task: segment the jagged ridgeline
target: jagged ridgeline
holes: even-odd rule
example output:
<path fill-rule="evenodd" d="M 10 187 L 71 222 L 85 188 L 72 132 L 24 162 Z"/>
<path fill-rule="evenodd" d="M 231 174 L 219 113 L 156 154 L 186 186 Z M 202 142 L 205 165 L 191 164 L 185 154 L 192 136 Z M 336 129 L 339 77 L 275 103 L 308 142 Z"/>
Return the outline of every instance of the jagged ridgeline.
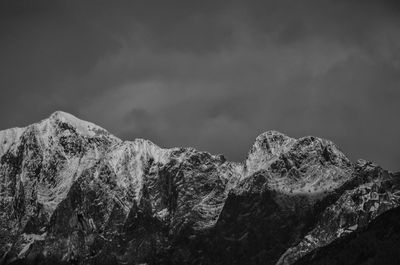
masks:
<path fill-rule="evenodd" d="M 295 139 L 275 131 L 269 131 L 258 136 L 244 163 L 229 162 L 221 155 L 213 155 L 190 148 L 163 149 L 147 140 L 122 141 L 102 128 L 63 112 L 56 112 L 47 119 L 24 128 L 14 128 L 0 132 L 0 264 L 238 264 L 242 265 L 263 264 L 384 264 L 370 262 L 374 260 L 374 251 L 359 256 L 357 263 L 345 263 L 351 259 L 343 258 L 342 263 L 317 263 L 329 260 L 327 255 L 339 252 L 354 241 L 349 236 L 368 234 L 370 239 L 375 235 L 368 229 L 375 229 L 387 215 L 392 219 L 394 214 L 382 214 L 398 207 L 400 200 L 400 177 L 372 163 L 361 160 L 354 164 L 330 141 L 311 136 Z M 394 235 L 400 236 L 394 221 L 383 227 Z M 394 260 L 399 251 L 389 251 L 389 260 Z M 379 256 L 386 252 L 380 248 Z"/>

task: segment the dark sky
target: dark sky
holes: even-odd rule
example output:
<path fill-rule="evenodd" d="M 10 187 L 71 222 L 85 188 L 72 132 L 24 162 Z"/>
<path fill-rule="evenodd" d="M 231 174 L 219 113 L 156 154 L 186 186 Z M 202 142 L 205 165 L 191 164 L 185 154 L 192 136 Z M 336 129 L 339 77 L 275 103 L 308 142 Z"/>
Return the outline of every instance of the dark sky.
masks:
<path fill-rule="evenodd" d="M 352 160 L 363 158 L 374 161 L 391 170 L 400 170 L 400 1 L 337 0 L 293 1 L 286 0 L 242 1 L 151 1 L 147 1 L 1 0 L 0 8 L 0 129 L 30 124 L 48 116 L 55 110 L 63 110 L 102 126 L 123 139 L 146 138 L 164 147 L 191 146 L 214 153 L 224 153 L 229 160 L 239 161 L 244 159 L 256 136 L 266 130 L 274 129 L 295 137 L 314 135 L 333 140 Z"/>

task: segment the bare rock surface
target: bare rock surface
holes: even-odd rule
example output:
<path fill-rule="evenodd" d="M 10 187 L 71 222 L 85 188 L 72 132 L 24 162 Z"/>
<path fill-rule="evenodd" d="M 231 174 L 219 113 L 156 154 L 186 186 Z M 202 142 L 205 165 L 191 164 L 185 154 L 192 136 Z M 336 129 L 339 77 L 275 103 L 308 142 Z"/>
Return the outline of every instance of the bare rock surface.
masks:
<path fill-rule="evenodd" d="M 332 265 L 348 265 L 352 264 L 369 265 L 389 265 L 400 264 L 400 254 L 399 250 L 400 240 L 400 208 L 398 207 L 381 214 L 364 228 L 340 238 L 329 245 L 316 249 L 305 256 L 295 263 L 297 265 L 323 265 L 327 264 Z"/>
<path fill-rule="evenodd" d="M 191 148 L 178 148 L 164 149 L 147 140 L 122 141 L 102 128 L 63 112 L 56 112 L 47 119 L 24 128 L 16 128 L 0 131 L 0 264 L 293 264 L 311 253 L 353 233 L 359 232 L 385 212 L 400 205 L 399 176 L 366 161 L 352 163 L 331 141 L 311 136 L 295 139 L 275 131 L 269 131 L 258 136 L 245 161 L 239 163 L 226 161 L 222 155 L 214 155 Z"/>

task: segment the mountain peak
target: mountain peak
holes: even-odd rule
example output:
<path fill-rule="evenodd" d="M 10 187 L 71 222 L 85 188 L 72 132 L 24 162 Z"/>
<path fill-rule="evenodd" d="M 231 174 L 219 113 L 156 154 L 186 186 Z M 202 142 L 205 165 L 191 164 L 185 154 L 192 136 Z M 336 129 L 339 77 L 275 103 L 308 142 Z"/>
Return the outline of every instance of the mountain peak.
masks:
<path fill-rule="evenodd" d="M 50 118 L 55 118 L 53 119 L 62 118 L 69 118 L 78 119 L 78 118 L 71 114 L 60 110 L 56 110 L 58 111 L 54 111 L 50 116 Z"/>
<path fill-rule="evenodd" d="M 256 139 L 252 147 L 249 152 L 246 162 L 246 167 L 249 173 L 247 174 L 251 174 L 262 169 L 267 169 L 271 163 L 277 159 L 281 154 L 286 152 L 289 150 L 296 140 L 291 138 L 284 134 L 274 130 L 269 130 L 259 135 Z"/>
<path fill-rule="evenodd" d="M 51 114 L 49 118 L 45 120 L 50 124 L 58 126 L 61 130 L 65 130 L 72 129 L 81 135 L 87 136 L 89 137 L 93 137 L 99 134 L 110 136 L 112 135 L 108 131 L 101 127 L 92 123 L 78 118 L 73 115 L 66 112 L 60 111 L 56 111 Z"/>

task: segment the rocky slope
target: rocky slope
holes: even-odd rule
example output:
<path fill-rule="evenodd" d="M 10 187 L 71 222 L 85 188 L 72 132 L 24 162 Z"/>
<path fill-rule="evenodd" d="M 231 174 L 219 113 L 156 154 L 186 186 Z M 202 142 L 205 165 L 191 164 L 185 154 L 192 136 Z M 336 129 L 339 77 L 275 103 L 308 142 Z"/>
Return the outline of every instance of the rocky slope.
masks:
<path fill-rule="evenodd" d="M 361 232 L 377 217 L 400 204 L 399 177 L 369 162 L 363 161 L 353 164 L 332 142 L 312 136 L 294 139 L 275 131 L 269 131 L 258 136 L 244 163 L 227 162 L 222 155 L 213 155 L 190 148 L 163 149 L 146 140 L 122 141 L 101 128 L 63 112 L 55 112 L 49 118 L 25 128 L 15 128 L 0 132 L 0 264 L 293 264 L 309 254 L 353 233 Z"/>
<path fill-rule="evenodd" d="M 328 246 L 317 249 L 304 257 L 294 264 L 299 265 L 305 265 L 328 264 L 333 265 L 340 264 L 344 265 L 351 264 L 385 265 L 400 264 L 400 254 L 399 250 L 400 242 L 400 207 L 384 213 L 369 224 L 363 229 L 357 232 L 350 234 L 335 241 Z"/>

